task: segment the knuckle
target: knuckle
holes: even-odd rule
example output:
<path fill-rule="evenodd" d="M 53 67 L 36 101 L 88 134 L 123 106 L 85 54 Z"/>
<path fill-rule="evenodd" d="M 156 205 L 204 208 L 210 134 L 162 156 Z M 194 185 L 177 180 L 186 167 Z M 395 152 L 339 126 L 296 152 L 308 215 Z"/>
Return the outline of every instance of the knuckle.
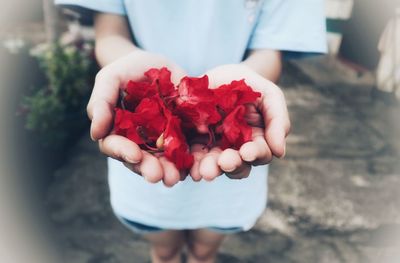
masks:
<path fill-rule="evenodd" d="M 106 78 L 113 74 L 112 64 L 109 65 L 104 67 L 100 69 L 97 73 L 95 77 L 95 83 L 105 82 Z"/>
<path fill-rule="evenodd" d="M 102 80 L 109 70 L 110 69 L 106 66 L 99 70 L 95 77 L 95 82 L 98 82 Z"/>
<path fill-rule="evenodd" d="M 103 77 L 104 72 L 104 68 L 102 69 L 97 73 L 95 77 L 95 81 L 96 83 L 101 81 L 101 80 Z"/>
<path fill-rule="evenodd" d="M 276 85 L 276 89 L 275 89 L 277 96 L 278 96 L 282 99 L 284 100 L 285 98 L 284 94 L 282 90 L 282 89 L 277 86 Z"/>

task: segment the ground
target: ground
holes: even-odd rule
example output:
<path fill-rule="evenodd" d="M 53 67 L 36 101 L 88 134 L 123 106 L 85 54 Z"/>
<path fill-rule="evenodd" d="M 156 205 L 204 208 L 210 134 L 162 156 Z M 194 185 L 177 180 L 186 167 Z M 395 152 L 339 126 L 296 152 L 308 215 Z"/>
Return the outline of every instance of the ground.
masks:
<path fill-rule="evenodd" d="M 373 90 L 373 79 L 370 73 L 358 74 L 332 58 L 324 57 L 287 63 L 281 85 L 286 96 L 293 126 L 288 142 L 286 159 L 274 160 L 270 167 L 268 207 L 252 231 L 230 236 L 225 240 L 218 257 L 218 262 L 229 263 L 277 262 L 332 263 L 339 262 L 362 263 L 391 263 L 400 262 L 400 145 L 399 105 Z M 52 221 L 57 229 L 57 235 L 68 262 L 85 263 L 149 262 L 148 245 L 141 237 L 126 230 L 114 217 L 110 209 L 106 177 L 106 159 L 98 152 L 96 144 L 90 141 L 89 136 L 84 136 L 71 153 L 64 166 L 56 172 L 47 195 L 47 201 Z"/>

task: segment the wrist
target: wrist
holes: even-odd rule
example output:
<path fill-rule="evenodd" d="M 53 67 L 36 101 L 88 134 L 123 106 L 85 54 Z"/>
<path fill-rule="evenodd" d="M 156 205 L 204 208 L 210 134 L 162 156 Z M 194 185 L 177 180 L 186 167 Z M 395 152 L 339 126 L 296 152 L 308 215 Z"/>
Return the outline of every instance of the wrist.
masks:
<path fill-rule="evenodd" d="M 275 83 L 279 80 L 281 74 L 282 66 L 282 59 L 281 52 L 276 50 L 264 49 L 256 50 L 251 51 L 249 56 L 241 63 L 247 66 L 260 75 L 269 80 Z"/>
<path fill-rule="evenodd" d="M 149 52 L 145 50 L 139 48 L 135 48 L 135 49 L 125 56 L 125 57 L 129 57 L 130 61 L 135 61 L 139 63 L 144 67 L 147 69 L 152 68 L 157 68 L 166 67 L 170 70 L 174 69 L 173 65 L 175 65 L 164 56 L 156 53 Z"/>

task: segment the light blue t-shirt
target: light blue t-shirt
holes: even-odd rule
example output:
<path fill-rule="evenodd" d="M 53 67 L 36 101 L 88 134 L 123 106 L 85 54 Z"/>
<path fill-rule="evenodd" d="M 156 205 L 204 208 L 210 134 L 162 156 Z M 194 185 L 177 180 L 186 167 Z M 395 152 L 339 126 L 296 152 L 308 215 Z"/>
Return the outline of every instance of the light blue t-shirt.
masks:
<path fill-rule="evenodd" d="M 324 0 L 147 0 L 56 0 L 57 4 L 77 6 L 92 10 L 123 15 L 127 16 L 137 45 L 145 50 L 164 55 L 182 67 L 192 76 L 197 76 L 218 65 L 241 62 L 249 49 L 269 49 L 280 50 L 291 55 L 326 52 Z M 223 175 L 212 182 L 193 182 L 190 177 L 171 188 L 166 188 L 162 183 L 154 184 L 147 183 L 143 178 L 133 173 L 116 160 L 108 159 L 109 181 L 112 207 L 117 215 L 143 224 L 170 229 L 191 229 L 205 227 L 241 227 L 246 230 L 252 227 L 265 208 L 267 191 L 267 166 L 254 167 L 248 179 L 232 180 Z"/>

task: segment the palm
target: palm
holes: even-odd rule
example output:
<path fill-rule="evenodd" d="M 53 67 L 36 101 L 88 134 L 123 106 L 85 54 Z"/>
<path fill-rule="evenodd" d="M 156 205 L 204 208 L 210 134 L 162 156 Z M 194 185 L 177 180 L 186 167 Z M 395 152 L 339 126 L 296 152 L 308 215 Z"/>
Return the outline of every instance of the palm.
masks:
<path fill-rule="evenodd" d="M 289 130 L 290 125 L 285 101 L 282 93 L 279 88 L 245 66 L 241 65 L 226 65 L 214 69 L 208 72 L 211 87 L 215 87 L 228 82 L 234 79 L 245 79 L 248 84 L 255 90 L 261 92 L 262 96 L 255 104 L 247 107 L 246 118 L 247 122 L 252 126 L 252 141 L 243 144 L 239 150 L 228 149 L 221 151 L 217 146 L 207 150 L 203 145 L 197 145 L 191 149 L 195 157 L 195 163 L 191 171 L 192 177 L 196 180 L 203 178 L 206 180 L 212 180 L 224 172 L 231 178 L 235 178 L 240 179 L 248 176 L 251 169 L 251 165 L 260 165 L 269 163 L 272 159 L 273 155 L 280 157 L 284 155 L 285 138 Z"/>
<path fill-rule="evenodd" d="M 190 172 L 194 182 L 203 179 L 210 181 L 224 172 L 228 174 L 231 178 L 240 178 L 245 177 L 249 173 L 251 169 L 250 165 L 243 164 L 240 152 L 232 149 L 222 151 L 218 146 L 208 147 L 206 141 L 203 137 L 202 140 L 197 140 L 198 143 L 192 145 L 191 150 L 192 153 L 195 158 L 195 162 Z M 264 125 L 262 117 L 254 105 L 247 106 L 247 111 L 245 117 L 249 125 L 252 126 L 252 141 L 262 145 L 265 144 L 264 133 Z M 242 151 L 250 151 L 245 155 L 250 156 L 254 152 L 251 145 L 245 145 Z M 219 159 L 222 157 L 221 161 L 223 165 L 223 169 L 221 169 L 220 165 L 214 165 L 219 163 Z M 264 164 L 263 162 L 258 163 L 254 162 L 253 165 Z M 257 157 L 248 157 L 251 159 Z"/>
<path fill-rule="evenodd" d="M 92 121 L 91 126 L 91 137 L 99 143 L 100 150 L 108 156 L 121 161 L 130 169 L 135 172 L 142 175 L 147 180 L 154 183 L 162 180 L 167 186 L 172 186 L 185 176 L 176 169 L 175 165 L 170 162 L 163 156 L 156 156 L 140 149 L 138 145 L 124 137 L 109 133 L 113 125 L 114 111 L 115 107 L 119 98 L 120 88 L 126 85 L 129 80 L 139 80 L 143 77 L 143 73 L 150 68 L 154 68 L 168 67 L 172 73 L 172 80 L 177 83 L 185 74 L 183 70 L 175 64 L 171 63 L 163 57 L 142 51 L 136 51 L 127 56 L 117 60 L 103 68 L 96 77 L 96 81 L 87 109 L 89 117 Z"/>

